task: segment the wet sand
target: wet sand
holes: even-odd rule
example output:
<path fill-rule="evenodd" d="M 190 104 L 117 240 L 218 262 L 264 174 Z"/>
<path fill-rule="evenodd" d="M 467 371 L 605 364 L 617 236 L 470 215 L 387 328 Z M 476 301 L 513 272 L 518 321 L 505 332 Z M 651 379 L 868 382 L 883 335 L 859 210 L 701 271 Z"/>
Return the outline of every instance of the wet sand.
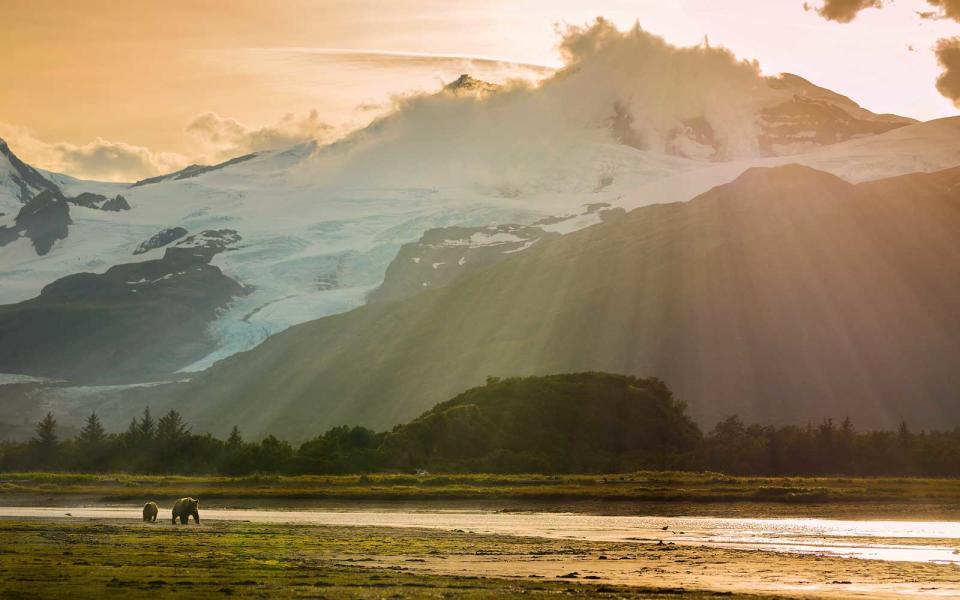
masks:
<path fill-rule="evenodd" d="M 439 512 L 315 511 L 201 511 L 203 525 L 182 527 L 166 523 L 144 524 L 129 520 L 131 507 L 55 508 L 19 510 L 0 508 L 3 518 L 47 522 L 124 523 L 123 528 L 145 528 L 152 534 L 166 532 L 184 534 L 265 528 L 279 532 L 293 531 L 305 541 L 348 535 L 370 543 L 325 547 L 321 558 L 338 565 L 423 574 L 608 584 L 642 587 L 831 598 L 887 598 L 921 596 L 960 598 L 960 563 L 850 558 L 821 550 L 784 552 L 756 542 L 744 549 L 679 534 L 674 539 L 671 530 L 679 526 L 701 528 L 695 535 L 707 535 L 707 520 L 665 520 L 661 516 L 633 522 L 635 535 L 624 537 L 624 529 L 599 527 L 597 521 L 583 523 L 584 515 Z M 821 542 L 839 539 L 851 547 L 897 544 L 909 548 L 943 545 L 945 550 L 960 548 L 960 527 L 956 523 L 906 522 L 887 524 L 896 538 L 882 537 L 884 523 L 858 521 L 805 523 L 794 520 L 779 529 L 785 536 L 822 533 Z M 764 523 L 725 520 L 738 534 Z M 382 539 L 404 539 L 387 554 L 381 550 Z M 563 519 L 578 518 L 581 529 L 576 531 Z M 552 531 L 539 530 L 533 525 L 552 522 Z M 467 530 L 453 526 L 468 522 L 475 524 Z M 713 534 L 721 523 L 713 522 Z"/>
<path fill-rule="evenodd" d="M 379 568 L 398 568 L 433 574 L 492 577 L 562 579 L 576 581 L 622 585 L 725 592 L 836 598 L 901 598 L 907 596 L 960 598 L 960 567 L 907 562 L 888 562 L 803 555 L 786 555 L 760 551 L 747 551 L 718 548 L 674 546 L 660 547 L 645 546 L 631 551 L 606 551 L 602 554 L 591 554 L 463 555 L 411 559 L 407 557 L 372 557 L 364 564 Z"/>
<path fill-rule="evenodd" d="M 483 535 L 492 534 L 567 540 L 648 544 L 666 543 L 685 546 L 702 546 L 796 554 L 809 554 L 890 561 L 960 564 L 960 522 L 934 521 L 757 518 L 633 516 L 612 516 L 565 513 L 483 511 L 459 509 L 397 508 L 390 510 L 371 508 L 348 510 L 324 510 L 203 509 L 204 520 L 248 522 L 434 529 Z M 74 507 L 0 507 L 0 517 L 29 518 L 69 517 L 80 519 L 124 520 L 139 513 L 139 506 L 78 506 Z M 161 511 L 160 521 L 169 520 L 168 511 Z"/>

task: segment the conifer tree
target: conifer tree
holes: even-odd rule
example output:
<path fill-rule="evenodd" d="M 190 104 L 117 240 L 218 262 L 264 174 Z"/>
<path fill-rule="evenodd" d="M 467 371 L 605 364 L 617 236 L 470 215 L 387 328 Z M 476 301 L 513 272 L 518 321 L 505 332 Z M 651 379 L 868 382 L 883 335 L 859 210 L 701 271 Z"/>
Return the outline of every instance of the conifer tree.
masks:
<path fill-rule="evenodd" d="M 52 448 L 56 447 L 58 440 L 56 431 L 57 427 L 57 421 L 49 411 L 46 416 L 36 425 L 36 437 L 33 441 L 38 445 L 44 448 Z"/>
<path fill-rule="evenodd" d="M 106 439 L 106 433 L 99 418 L 94 411 L 92 412 L 78 436 L 77 441 L 78 445 L 88 448 L 101 445 Z"/>

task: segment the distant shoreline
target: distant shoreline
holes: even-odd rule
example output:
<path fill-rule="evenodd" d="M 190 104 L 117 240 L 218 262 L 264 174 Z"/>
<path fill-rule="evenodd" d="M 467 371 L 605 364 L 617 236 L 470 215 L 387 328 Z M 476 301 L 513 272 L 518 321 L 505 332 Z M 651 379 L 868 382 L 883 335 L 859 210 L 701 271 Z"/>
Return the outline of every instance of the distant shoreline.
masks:
<path fill-rule="evenodd" d="M 558 597 L 643 598 L 758 598 L 762 597 L 895 598 L 933 588 L 946 595 L 958 591 L 954 565 L 888 561 L 655 543 L 585 541 L 391 527 L 334 526 L 208 521 L 197 527 L 119 520 L 63 519 L 0 519 L 0 595 L 35 595 L 41 597 L 98 597 L 146 592 L 164 596 L 180 591 L 192 597 L 299 597 L 319 589 L 327 597 L 381 598 L 386 597 L 552 598 Z"/>
<path fill-rule="evenodd" d="M 0 505 L 13 506 L 129 505 L 187 495 L 202 498 L 206 506 L 229 508 L 331 508 L 364 506 L 386 508 L 416 504 L 433 507 L 491 510 L 611 514 L 714 515 L 718 516 L 872 518 L 960 519 L 960 479 L 868 478 L 729 477 L 714 473 L 643 472 L 625 475 L 419 475 L 386 474 L 351 476 L 250 476 L 246 477 L 145 475 L 95 475 L 32 473 L 0 475 Z"/>

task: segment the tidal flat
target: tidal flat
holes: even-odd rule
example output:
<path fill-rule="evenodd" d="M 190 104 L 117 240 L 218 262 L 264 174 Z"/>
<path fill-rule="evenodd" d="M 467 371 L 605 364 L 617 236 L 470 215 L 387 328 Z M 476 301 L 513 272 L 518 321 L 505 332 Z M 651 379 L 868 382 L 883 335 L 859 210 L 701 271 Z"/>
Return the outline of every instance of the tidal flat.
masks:
<path fill-rule="evenodd" d="M 36 505 L 118 504 L 194 496 L 224 507 L 242 508 L 349 507 L 360 501 L 367 507 L 386 507 L 412 503 L 445 507 L 582 512 L 597 514 L 642 514 L 774 517 L 960 519 L 960 479 L 839 477 L 734 477 L 717 473 L 641 472 L 609 475 L 390 474 L 326 476 L 253 475 L 240 477 L 112 474 L 12 473 L 0 475 L 0 505 Z"/>
<path fill-rule="evenodd" d="M 955 560 L 874 560 L 830 554 L 823 549 L 777 550 L 778 538 L 748 548 L 714 543 L 715 529 L 700 536 L 689 519 L 849 519 L 882 527 L 884 520 L 918 524 L 928 532 L 911 537 L 894 527 L 880 539 L 836 536 L 833 545 L 872 546 L 916 556 L 925 546 L 960 553 L 957 536 L 936 524 L 960 521 L 960 481 L 947 479 L 788 478 L 730 477 L 714 473 L 639 473 L 619 475 L 418 475 L 191 477 L 165 475 L 5 473 L 0 480 L 0 539 L 0 598 L 96 597 L 273 597 L 354 598 L 425 597 L 441 598 L 590 597 L 631 598 L 796 597 L 859 598 L 919 596 L 960 597 L 960 564 Z M 201 498 L 201 525 L 171 525 L 169 503 L 185 494 Z M 627 536 L 598 538 L 594 522 L 608 517 L 641 524 Z M 546 529 L 512 529 L 509 535 L 491 525 L 494 521 L 524 522 L 554 514 Z M 145 500 L 157 500 L 162 508 L 157 524 L 139 521 L 140 507 Z M 482 516 L 470 526 L 443 524 L 437 513 L 462 517 L 472 511 Z M 581 520 L 591 532 L 578 538 L 564 523 Z M 782 543 L 810 542 L 815 537 L 805 533 Z M 381 511 L 389 520 L 376 522 L 374 511 Z M 401 525 L 404 513 L 415 520 Z"/>
<path fill-rule="evenodd" d="M 537 567 L 522 575 L 456 573 L 465 557 L 542 559 L 574 563 L 579 558 L 617 550 L 613 547 L 550 542 L 542 540 L 490 536 L 480 537 L 413 530 L 275 525 L 223 522 L 193 526 L 173 526 L 168 523 L 135 523 L 73 522 L 62 520 L 0 520 L 0 598 L 202 597 L 381 598 L 389 597 L 528 598 L 555 597 L 663 598 L 709 598 L 731 594 L 661 585 L 615 585 L 600 583 L 601 576 L 568 572 L 562 577 L 537 575 Z M 453 567 L 446 572 L 431 563 L 449 560 Z M 755 598 L 753 594 L 737 593 L 735 598 Z"/>
<path fill-rule="evenodd" d="M 80 519 L 67 515 L 54 519 L 0 519 L 0 598 L 94 597 L 302 597 L 325 598 L 448 597 L 482 598 L 599 597 L 619 598 L 896 597 L 921 594 L 948 597 L 960 594 L 960 570 L 954 565 L 850 559 L 655 543 L 598 542 L 381 527 L 352 527 L 205 521 L 201 525 L 175 526 L 163 520 L 156 523 Z"/>

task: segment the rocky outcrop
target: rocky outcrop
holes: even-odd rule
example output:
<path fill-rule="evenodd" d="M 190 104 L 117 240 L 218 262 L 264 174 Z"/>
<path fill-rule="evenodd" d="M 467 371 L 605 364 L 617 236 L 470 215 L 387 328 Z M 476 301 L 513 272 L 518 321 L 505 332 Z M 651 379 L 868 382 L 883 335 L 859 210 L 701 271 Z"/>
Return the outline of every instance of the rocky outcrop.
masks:
<path fill-rule="evenodd" d="M 500 87 L 499 85 L 476 79 L 468 74 L 461 74 L 458 78 L 444 87 L 444 90 L 453 94 L 475 93 L 485 93 L 497 91 Z"/>
<path fill-rule="evenodd" d="M 165 246 L 187 235 L 188 231 L 183 226 L 164 229 L 138 245 L 132 254 L 137 255 L 145 253 L 151 250 Z"/>
<path fill-rule="evenodd" d="M 73 204 L 87 208 L 99 209 L 101 204 L 107 201 L 107 197 L 103 195 L 90 192 L 83 192 L 68 200 Z"/>
<path fill-rule="evenodd" d="M 109 211 L 117 211 L 130 210 L 131 208 L 128 202 L 122 195 L 118 195 L 111 199 L 103 195 L 90 192 L 84 192 L 74 197 L 67 200 L 73 204 L 87 208 Z"/>
<path fill-rule="evenodd" d="M 119 194 L 113 198 L 107 201 L 101 206 L 101 210 L 108 211 L 121 211 L 130 210 L 131 208 L 125 197 Z"/>
<path fill-rule="evenodd" d="M 383 283 L 368 295 L 368 302 L 379 302 L 403 299 L 426 290 L 446 286 L 479 268 L 507 259 L 512 255 L 530 248 L 542 238 L 559 235 L 534 226 L 500 225 L 485 227 L 450 227 L 430 229 L 416 242 L 402 246 L 396 257 L 388 267 Z"/>
<path fill-rule="evenodd" d="M 480 227 L 451 227 L 437 228 L 426 231 L 420 240 L 403 246 L 388 267 L 382 284 L 368 295 L 368 302 L 400 300 L 424 291 L 452 284 L 475 271 L 514 256 L 531 248 L 541 241 L 587 226 L 615 218 L 623 214 L 622 209 L 612 209 L 608 203 L 596 203 L 583 206 L 582 212 L 544 218 L 529 225 L 510 224 Z"/>
<path fill-rule="evenodd" d="M 12 225 L 0 227 L 0 247 L 22 237 L 30 238 L 37 255 L 46 255 L 57 240 L 65 239 L 68 235 L 69 227 L 72 223 L 66 199 L 57 191 L 45 190 L 28 201 L 19 211 Z"/>
<path fill-rule="evenodd" d="M 758 141 L 762 154 L 770 156 L 778 156 L 796 154 L 859 137 L 880 134 L 909 124 L 898 121 L 859 118 L 840 107 L 824 100 L 797 95 L 791 100 L 777 106 L 764 109 L 760 114 L 759 122 L 761 130 Z"/>
<path fill-rule="evenodd" d="M 765 98 L 752 118 L 755 133 L 746 140 L 734 141 L 722 139 L 715 131 L 720 128 L 705 115 L 686 119 L 667 134 L 665 151 L 670 154 L 698 160 L 720 161 L 749 156 L 783 156 L 799 154 L 856 138 L 879 134 L 915 123 L 913 119 L 887 114 L 875 114 L 863 108 L 849 98 L 815 85 L 807 80 L 792 74 L 783 74 L 766 78 L 767 90 L 757 98 Z M 622 143 L 644 149 L 648 146 L 629 142 L 630 123 L 626 122 L 620 107 L 615 107 L 611 127 L 614 138 Z"/>
<path fill-rule="evenodd" d="M 234 247 L 240 242 L 242 238 L 236 230 L 230 229 L 218 229 L 216 230 L 205 230 L 189 236 L 177 243 L 177 247 L 200 249 L 215 252 L 220 252 Z"/>
<path fill-rule="evenodd" d="M 167 249 L 167 255 L 200 256 L 208 260 L 218 253 L 234 249 L 242 238 L 236 230 L 230 229 L 220 229 L 216 230 L 204 230 L 183 239 Z"/>

